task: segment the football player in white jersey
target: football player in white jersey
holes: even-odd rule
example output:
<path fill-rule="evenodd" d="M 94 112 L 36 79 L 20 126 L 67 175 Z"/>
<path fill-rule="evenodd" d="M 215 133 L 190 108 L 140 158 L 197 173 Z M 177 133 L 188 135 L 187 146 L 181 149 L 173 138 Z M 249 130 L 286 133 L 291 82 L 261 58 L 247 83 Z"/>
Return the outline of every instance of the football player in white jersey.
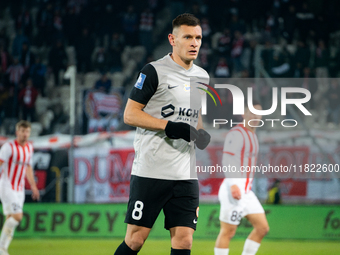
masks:
<path fill-rule="evenodd" d="M 3 208 L 3 212 L 6 217 L 0 236 L 0 255 L 8 255 L 8 248 L 13 237 L 15 229 L 19 224 L 23 216 L 23 210 L 22 212 L 25 196 L 25 189 L 24 187 L 25 175 L 31 187 L 33 199 L 38 200 L 40 195 L 35 182 L 32 166 L 33 158 L 33 146 L 27 141 L 30 135 L 31 127 L 30 123 L 26 121 L 21 121 L 16 124 L 16 140 L 7 142 L 0 149 L 0 198 Z"/>
<path fill-rule="evenodd" d="M 258 121 L 247 122 L 251 120 L 261 119 L 261 116 L 256 115 L 249 111 L 248 107 L 245 107 L 245 111 L 243 123 L 232 128 L 227 134 L 224 145 L 223 152 L 222 164 L 226 166 L 236 166 L 237 173 L 227 174 L 221 185 L 219 190 L 220 210 L 220 232 L 217 238 L 214 250 L 214 255 L 228 255 L 229 251 L 229 245 L 230 241 L 234 235 L 240 222 L 243 217 L 247 218 L 254 228 L 246 240 L 243 250 L 242 255 L 255 255 L 263 238 L 269 230 L 269 226 L 265 214 L 264 210 L 258 199 L 251 189 L 254 172 L 247 172 L 244 170 L 249 169 L 256 164 L 259 147 L 258 140 L 255 131 L 256 127 L 253 127 L 259 125 Z M 261 105 L 257 102 L 253 102 L 254 108 L 258 110 L 262 109 Z"/>
<path fill-rule="evenodd" d="M 190 101 L 191 89 L 193 93 L 199 92 L 191 87 L 191 78 L 204 83 L 209 83 L 209 76 L 207 72 L 193 63 L 197 56 L 201 45 L 202 31 L 199 20 L 190 14 L 182 14 L 173 20 L 173 29 L 168 38 L 173 51 L 162 58 L 148 64 L 142 69 L 131 93 L 125 109 L 124 118 L 125 123 L 137 127 L 134 144 L 135 154 L 131 175 L 129 201 L 125 221 L 128 224 L 125 239 L 117 249 L 114 255 L 133 255 L 138 253 L 150 233 L 151 229 L 161 210 L 163 210 L 165 217 L 164 227 L 171 232 L 171 255 L 190 255 L 193 235 L 197 223 L 199 199 L 198 184 L 197 176 L 194 176 L 190 170 L 195 166 L 195 146 L 203 150 L 210 141 L 210 136 L 203 128 L 200 112 L 201 105 L 199 100 Z"/>

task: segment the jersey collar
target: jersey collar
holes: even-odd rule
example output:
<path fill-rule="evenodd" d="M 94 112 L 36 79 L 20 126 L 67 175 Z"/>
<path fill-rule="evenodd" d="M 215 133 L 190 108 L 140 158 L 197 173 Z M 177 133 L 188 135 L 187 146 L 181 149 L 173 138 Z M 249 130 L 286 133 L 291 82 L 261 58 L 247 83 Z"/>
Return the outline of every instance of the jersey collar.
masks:
<path fill-rule="evenodd" d="M 172 52 L 171 54 L 171 52 L 169 53 L 165 56 L 167 59 L 169 63 L 175 67 L 179 68 L 184 71 L 186 72 L 190 72 L 192 69 L 193 71 L 194 63 L 191 68 L 187 69 L 186 69 L 180 65 L 175 62 L 171 57 Z"/>

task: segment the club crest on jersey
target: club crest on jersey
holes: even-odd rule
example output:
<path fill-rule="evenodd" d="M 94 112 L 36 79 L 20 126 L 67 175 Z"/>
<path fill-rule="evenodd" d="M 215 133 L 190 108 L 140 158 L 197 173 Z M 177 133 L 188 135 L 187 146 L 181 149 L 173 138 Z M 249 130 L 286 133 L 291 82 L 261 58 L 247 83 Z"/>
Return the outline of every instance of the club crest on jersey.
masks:
<path fill-rule="evenodd" d="M 142 73 L 141 72 L 134 86 L 135 87 L 141 90 L 143 86 L 144 82 L 146 78 L 146 75 Z"/>
<path fill-rule="evenodd" d="M 183 91 L 190 92 L 190 85 L 184 84 L 183 89 L 185 90 Z"/>

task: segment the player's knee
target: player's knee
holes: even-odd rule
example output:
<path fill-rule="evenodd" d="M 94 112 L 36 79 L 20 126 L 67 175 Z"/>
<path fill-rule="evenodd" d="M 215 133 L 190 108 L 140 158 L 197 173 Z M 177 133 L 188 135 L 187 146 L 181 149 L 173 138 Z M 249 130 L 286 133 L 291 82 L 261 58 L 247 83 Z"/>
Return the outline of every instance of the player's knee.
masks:
<path fill-rule="evenodd" d="M 267 225 L 265 225 L 257 228 L 257 232 L 263 237 L 266 236 L 269 231 L 269 226 Z"/>
<path fill-rule="evenodd" d="M 186 236 L 177 237 L 173 238 L 172 243 L 172 247 L 178 249 L 186 249 L 191 250 L 193 239 L 192 235 L 184 235 Z"/>
<path fill-rule="evenodd" d="M 145 241 L 145 238 L 141 235 L 138 233 L 133 233 L 127 240 L 126 238 L 126 243 L 132 250 L 137 251 L 141 249 Z"/>
<path fill-rule="evenodd" d="M 235 236 L 236 230 L 237 229 L 222 229 L 220 234 L 221 234 L 223 238 L 227 239 L 231 239 Z"/>
<path fill-rule="evenodd" d="M 9 217 L 11 217 L 17 221 L 20 222 L 22 220 L 23 216 L 22 214 L 14 214 Z"/>

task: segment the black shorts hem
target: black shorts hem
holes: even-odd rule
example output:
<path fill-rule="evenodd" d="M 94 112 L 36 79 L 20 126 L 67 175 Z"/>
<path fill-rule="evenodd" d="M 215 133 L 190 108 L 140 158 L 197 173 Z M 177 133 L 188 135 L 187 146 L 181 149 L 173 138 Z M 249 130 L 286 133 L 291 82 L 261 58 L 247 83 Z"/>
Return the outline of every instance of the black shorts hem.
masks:
<path fill-rule="evenodd" d="M 195 232 L 196 230 L 196 225 L 190 224 L 191 225 L 187 224 L 176 224 L 172 226 L 164 226 L 165 229 L 168 230 L 171 228 L 176 227 L 188 227 L 194 229 Z"/>
<path fill-rule="evenodd" d="M 147 228 L 152 229 L 153 225 L 151 226 L 144 226 L 146 225 L 141 222 L 135 223 L 137 222 L 129 222 L 125 220 L 124 223 L 132 225 L 134 225 Z"/>

